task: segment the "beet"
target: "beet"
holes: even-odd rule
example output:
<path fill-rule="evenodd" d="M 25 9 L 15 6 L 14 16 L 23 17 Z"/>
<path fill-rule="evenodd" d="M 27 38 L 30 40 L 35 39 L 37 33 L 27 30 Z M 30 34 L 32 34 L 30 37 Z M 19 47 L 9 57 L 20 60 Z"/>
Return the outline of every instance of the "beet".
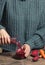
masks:
<path fill-rule="evenodd" d="M 23 49 L 19 49 L 21 50 L 17 50 L 16 53 L 15 57 L 18 59 L 24 59 L 25 58 L 25 54 Z"/>
<path fill-rule="evenodd" d="M 37 56 L 32 59 L 34 61 L 38 61 L 39 57 Z"/>
<path fill-rule="evenodd" d="M 25 58 L 24 48 L 23 50 L 21 47 L 20 41 L 17 42 L 15 38 L 11 38 L 10 41 L 11 39 L 11 43 L 16 44 L 18 48 L 16 51 L 16 53 L 14 57 L 18 59 L 22 59 Z M 19 49 L 20 49 L 20 50 L 19 51 Z"/>
<path fill-rule="evenodd" d="M 33 57 L 38 56 L 38 50 L 32 50 L 31 55 L 31 56 L 35 56 Z"/>

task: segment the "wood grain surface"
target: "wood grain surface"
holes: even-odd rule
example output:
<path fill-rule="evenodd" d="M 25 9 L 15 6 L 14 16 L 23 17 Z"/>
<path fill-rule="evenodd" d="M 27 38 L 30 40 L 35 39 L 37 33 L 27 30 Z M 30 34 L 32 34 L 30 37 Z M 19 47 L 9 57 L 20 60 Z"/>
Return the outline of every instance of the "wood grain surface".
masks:
<path fill-rule="evenodd" d="M 15 59 L 10 56 L 6 54 L 0 54 L 0 65 L 45 65 L 45 59 L 41 58 L 36 62 L 34 62 L 32 61 L 32 57 L 30 57 L 30 56 L 25 59 L 22 59 L 18 60 L 20 59 Z"/>

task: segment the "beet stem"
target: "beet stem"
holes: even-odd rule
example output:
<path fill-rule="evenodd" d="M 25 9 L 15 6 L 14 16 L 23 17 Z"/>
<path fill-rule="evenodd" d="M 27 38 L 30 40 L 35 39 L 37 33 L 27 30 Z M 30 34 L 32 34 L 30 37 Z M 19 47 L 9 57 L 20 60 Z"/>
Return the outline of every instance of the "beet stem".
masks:
<path fill-rule="evenodd" d="M 16 40 L 16 38 L 12 38 L 10 39 L 11 43 L 15 44 L 19 47 L 17 48 L 21 48 L 20 40 L 18 43 Z"/>

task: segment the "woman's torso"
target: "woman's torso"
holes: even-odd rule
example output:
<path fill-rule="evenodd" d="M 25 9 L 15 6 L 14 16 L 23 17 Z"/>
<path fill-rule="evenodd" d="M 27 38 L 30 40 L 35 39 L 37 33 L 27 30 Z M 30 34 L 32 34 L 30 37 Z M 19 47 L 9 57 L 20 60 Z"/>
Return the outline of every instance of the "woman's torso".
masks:
<path fill-rule="evenodd" d="M 5 22 L 3 23 L 6 23 L 4 25 L 6 28 L 8 32 L 11 36 L 12 37 L 16 37 L 17 39 L 18 40 L 19 40 L 23 43 L 24 42 L 31 38 L 33 35 L 37 30 L 40 23 L 41 19 L 40 19 L 43 11 L 44 9 L 44 4 L 43 3 L 45 2 L 41 1 L 39 3 L 39 0 L 27 0 L 23 1 L 19 0 L 7 0 L 7 2 L 5 6 L 5 12 L 4 16 L 5 14 L 4 19 L 6 20 L 1 23 Z"/>

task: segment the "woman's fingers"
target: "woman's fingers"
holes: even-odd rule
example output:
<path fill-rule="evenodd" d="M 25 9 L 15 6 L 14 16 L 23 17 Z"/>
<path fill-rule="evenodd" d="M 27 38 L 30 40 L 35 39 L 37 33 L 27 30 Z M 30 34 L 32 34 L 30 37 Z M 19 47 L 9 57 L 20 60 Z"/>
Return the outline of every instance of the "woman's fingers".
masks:
<path fill-rule="evenodd" d="M 0 30 L 0 44 L 9 44 L 10 42 L 10 37 L 8 33 L 7 33 L 5 29 L 1 29 L 3 30 Z"/>
<path fill-rule="evenodd" d="M 25 57 L 29 56 L 30 52 L 30 46 L 28 44 L 24 44 L 22 47 L 23 50 L 24 48 Z"/>

